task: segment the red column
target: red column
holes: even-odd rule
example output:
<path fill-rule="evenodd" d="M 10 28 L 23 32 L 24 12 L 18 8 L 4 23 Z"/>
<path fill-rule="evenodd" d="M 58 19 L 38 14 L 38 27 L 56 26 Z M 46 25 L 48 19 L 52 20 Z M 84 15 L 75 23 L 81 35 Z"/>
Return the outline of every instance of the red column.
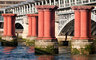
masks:
<path fill-rule="evenodd" d="M 8 17 L 4 16 L 4 36 L 8 35 L 7 34 L 7 18 Z"/>
<path fill-rule="evenodd" d="M 89 23 L 88 28 L 89 26 L 88 31 L 88 37 L 91 38 L 91 10 L 89 10 L 88 13 L 88 21 Z"/>
<path fill-rule="evenodd" d="M 90 23 L 88 17 L 88 10 L 81 10 L 81 33 L 80 38 L 85 38 L 86 39 L 90 37 L 88 36 L 90 31 L 88 30 L 92 28 L 88 27 Z"/>
<path fill-rule="evenodd" d="M 9 36 L 15 36 L 15 20 L 16 14 L 2 14 L 3 17 L 4 15 L 4 35 Z"/>
<path fill-rule="evenodd" d="M 32 36 L 32 17 L 30 16 L 28 16 L 28 36 Z"/>
<path fill-rule="evenodd" d="M 51 11 L 49 9 L 45 9 L 44 12 L 44 37 L 50 38 L 51 36 Z"/>
<path fill-rule="evenodd" d="M 37 22 L 37 18 L 38 17 L 34 16 L 32 18 L 32 36 L 35 37 L 37 36 L 37 24 L 38 26 Z"/>
<path fill-rule="evenodd" d="M 11 16 L 8 16 L 8 36 L 12 36 L 12 20 Z"/>
<path fill-rule="evenodd" d="M 75 30 L 74 29 L 75 34 L 74 37 L 76 37 L 80 36 L 80 37 L 76 39 L 82 39 L 80 40 L 85 39 L 90 39 L 91 37 L 91 10 L 95 7 L 87 6 L 72 6 L 74 7 L 70 7 L 74 10 L 75 10 L 75 28 L 74 26 Z M 80 33 L 78 35 L 78 31 L 80 30 Z M 77 10 L 77 11 L 76 12 L 76 10 Z M 79 11 L 81 12 L 78 12 Z M 79 20 L 81 21 L 78 21 Z M 79 22 L 80 22 L 80 23 L 79 24 Z"/>
<path fill-rule="evenodd" d="M 74 38 L 72 39 L 78 39 L 80 36 L 80 23 L 81 25 L 80 18 L 81 18 L 80 15 L 80 11 L 79 10 L 75 10 L 75 14 L 74 27 Z"/>
<path fill-rule="evenodd" d="M 44 35 L 44 11 L 41 9 L 39 9 L 38 12 L 38 37 L 42 38 Z"/>
<path fill-rule="evenodd" d="M 15 17 L 12 17 L 12 35 L 15 36 L 16 36 L 15 33 Z"/>
<path fill-rule="evenodd" d="M 29 25 L 28 28 L 28 36 L 36 37 L 38 35 L 37 30 L 37 26 L 38 28 L 37 24 L 38 26 L 37 19 L 38 14 L 27 14 L 28 18 Z"/>
<path fill-rule="evenodd" d="M 43 5 L 41 6 L 36 6 L 36 7 L 38 10 L 39 16 L 38 14 L 39 19 L 38 24 L 38 37 L 44 37 L 42 39 L 46 40 L 51 39 L 55 39 L 55 10 L 59 7 L 52 5 L 53 6 L 47 5 Z"/>
<path fill-rule="evenodd" d="M 51 21 L 52 19 L 51 24 L 51 29 L 52 27 L 51 33 L 51 37 L 53 37 L 54 39 L 55 35 L 55 11 L 54 9 L 51 13 Z"/>

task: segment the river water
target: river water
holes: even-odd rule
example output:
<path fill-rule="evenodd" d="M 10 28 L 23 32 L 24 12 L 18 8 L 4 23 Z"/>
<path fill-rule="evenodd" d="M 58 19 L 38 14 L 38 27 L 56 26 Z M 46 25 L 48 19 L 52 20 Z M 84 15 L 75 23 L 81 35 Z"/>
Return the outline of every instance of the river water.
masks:
<path fill-rule="evenodd" d="M 87 56 L 77 55 L 71 55 L 70 50 L 70 48 L 68 47 L 63 47 L 65 46 L 59 47 L 59 54 L 57 55 L 52 56 L 54 55 L 35 55 L 34 51 L 35 53 L 34 46 L 29 46 L 29 47 L 24 45 L 20 45 L 20 43 L 18 46 L 14 47 L 5 46 L 1 46 L 1 42 L 0 44 L 0 60 L 96 60 L 96 54 L 91 55 Z"/>

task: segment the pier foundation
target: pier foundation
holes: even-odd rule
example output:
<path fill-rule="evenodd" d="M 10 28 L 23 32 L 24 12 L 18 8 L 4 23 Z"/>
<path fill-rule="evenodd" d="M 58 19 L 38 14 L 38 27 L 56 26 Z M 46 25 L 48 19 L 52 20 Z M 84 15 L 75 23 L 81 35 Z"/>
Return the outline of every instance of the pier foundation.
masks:
<path fill-rule="evenodd" d="M 2 15 L 4 18 L 4 31 L 2 39 L 7 41 L 11 41 L 16 39 L 15 30 L 15 20 L 16 14 L 2 14 Z"/>
<path fill-rule="evenodd" d="M 38 34 L 37 30 L 38 32 L 38 22 L 37 17 L 38 19 L 38 14 L 27 14 L 28 18 L 28 34 L 27 38 L 30 40 L 36 40 Z"/>
<path fill-rule="evenodd" d="M 90 6 L 72 6 L 74 7 L 70 7 L 75 11 L 75 22 L 74 26 L 75 24 L 74 31 L 74 36 L 72 41 L 71 42 L 71 52 L 74 54 L 88 54 L 92 53 L 92 45 L 93 41 L 91 35 L 91 10 L 94 8 Z"/>
<path fill-rule="evenodd" d="M 58 7 L 57 6 L 43 5 L 41 6 L 36 6 L 36 7 L 38 10 L 38 37 L 36 41 L 35 42 L 35 49 L 37 49 L 49 54 L 53 54 L 58 53 L 58 44 L 57 40 L 55 36 L 55 11 Z M 37 51 L 36 52 L 37 54 Z"/>

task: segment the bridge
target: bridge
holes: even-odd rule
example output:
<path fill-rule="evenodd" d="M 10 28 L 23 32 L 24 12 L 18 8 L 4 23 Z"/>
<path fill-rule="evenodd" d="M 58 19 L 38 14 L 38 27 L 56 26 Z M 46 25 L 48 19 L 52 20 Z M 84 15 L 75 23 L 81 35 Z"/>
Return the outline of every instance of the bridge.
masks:
<path fill-rule="evenodd" d="M 16 21 L 15 23 L 17 27 L 17 29 L 19 29 L 18 26 L 20 27 L 21 25 L 21 29 L 26 28 L 23 26 L 26 26 L 27 28 L 28 23 L 28 19 L 27 21 L 26 17 L 27 19 L 26 14 L 31 14 L 38 13 L 37 9 L 34 7 L 37 5 L 57 5 L 59 7 L 57 11 L 56 12 L 56 19 L 55 17 L 56 21 L 55 19 L 56 24 L 56 28 L 57 32 L 56 30 L 57 35 L 62 36 L 66 35 L 67 33 L 69 36 L 73 36 L 74 34 L 74 24 L 73 26 L 74 20 L 74 11 L 69 7 L 73 6 L 86 5 L 95 5 L 96 1 L 96 0 L 28 0 L 28 1 L 20 3 L 20 4 L 13 5 L 5 8 L 3 8 L 0 10 L 4 12 L 2 13 L 10 13 L 17 14 Z M 93 23 L 92 24 L 92 33 L 91 31 L 92 35 L 95 35 L 96 34 L 95 30 L 96 31 L 95 29 L 96 27 L 94 27 L 96 20 L 96 16 L 95 18 L 96 14 L 95 16 L 96 12 L 95 13 L 96 9 L 95 7 L 92 12 L 91 18 L 92 17 L 91 19 Z M 3 22 L 2 19 L 0 21 Z M 57 29 L 58 27 L 58 31 Z"/>
<path fill-rule="evenodd" d="M 60 36 L 68 35 L 69 36 L 73 36 L 74 34 L 74 19 L 76 15 L 76 13 L 74 16 L 74 8 L 72 11 L 71 7 L 74 6 L 83 6 L 84 4 L 84 6 L 88 5 L 86 6 L 90 5 L 94 5 L 96 4 L 96 0 L 28 0 L 28 1 L 20 3 L 20 4 L 13 5 L 5 8 L 3 8 L 0 10 L 4 12 L 2 13 L 10 13 L 17 14 L 16 19 L 16 23 L 15 21 L 16 27 L 16 28 L 21 29 L 23 29 L 23 33 L 22 35 L 26 36 L 28 35 L 23 35 L 27 32 L 25 31 L 29 31 L 26 29 L 28 27 L 28 23 L 29 24 L 27 19 L 30 19 L 25 15 L 28 14 L 37 14 L 38 12 L 37 8 L 35 8 L 35 6 L 46 5 L 55 5 L 59 7 L 56 11 L 55 16 L 56 16 L 55 19 L 56 30 L 55 28 L 56 32 L 56 34 Z M 91 24 L 92 22 L 91 27 L 92 25 L 91 29 L 92 29 L 91 33 L 92 35 L 96 35 L 96 25 L 95 27 L 96 21 L 96 8 L 94 8 L 91 12 Z M 73 43 L 73 47 L 71 48 L 80 48 L 80 47 L 82 42 L 86 43 L 84 44 L 82 44 L 84 46 L 89 43 L 90 46 L 90 43 L 89 42 L 83 42 L 86 41 L 86 39 L 83 41 L 79 40 L 77 41 L 77 39 L 75 42 L 75 40 L 71 43 Z M 78 42 L 78 41 L 79 41 L 79 43 L 77 47 L 76 45 Z M 79 10 L 79 8 L 76 9 Z M 86 17 L 85 21 L 87 19 Z M 20 28 L 17 27 L 19 26 Z M 36 42 L 38 43 L 37 40 Z M 83 19 L 82 17 L 81 19 Z M 57 29 L 58 27 L 58 31 Z M 88 41 L 90 39 L 87 40 Z"/>

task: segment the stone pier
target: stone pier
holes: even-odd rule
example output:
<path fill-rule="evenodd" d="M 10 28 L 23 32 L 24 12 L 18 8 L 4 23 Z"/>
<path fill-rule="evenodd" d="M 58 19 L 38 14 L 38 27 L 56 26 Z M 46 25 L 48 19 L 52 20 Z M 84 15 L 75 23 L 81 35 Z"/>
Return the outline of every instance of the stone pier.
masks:
<path fill-rule="evenodd" d="M 55 36 L 55 11 L 58 7 L 57 6 L 53 6 L 52 4 L 52 6 L 48 5 L 43 5 L 41 6 L 36 6 L 36 7 L 38 11 L 38 37 L 36 41 L 35 42 L 35 48 L 38 49 L 39 49 L 47 53 L 51 53 L 49 54 L 53 53 L 51 54 L 58 53 L 57 49 L 58 50 L 57 44 L 58 44 L 57 40 Z"/>
<path fill-rule="evenodd" d="M 2 39 L 5 40 L 9 41 L 14 40 L 16 39 L 15 30 L 15 20 L 16 14 L 2 14 L 2 15 L 4 18 L 4 33 Z"/>
<path fill-rule="evenodd" d="M 74 27 L 75 25 L 74 30 L 74 36 L 72 41 L 71 42 L 71 49 L 72 47 L 71 51 L 74 55 L 75 53 L 82 54 L 88 54 L 92 53 L 92 42 L 93 44 L 92 40 L 93 42 L 91 35 L 91 10 L 94 8 L 90 6 L 72 6 L 74 7 L 70 7 L 73 9 L 75 13 L 75 19 L 74 23 L 75 21 Z"/>
<path fill-rule="evenodd" d="M 37 31 L 38 27 L 38 23 L 37 18 L 38 18 L 38 14 L 27 14 L 28 18 L 28 39 L 31 40 L 36 40 L 38 33 L 38 29 Z"/>

